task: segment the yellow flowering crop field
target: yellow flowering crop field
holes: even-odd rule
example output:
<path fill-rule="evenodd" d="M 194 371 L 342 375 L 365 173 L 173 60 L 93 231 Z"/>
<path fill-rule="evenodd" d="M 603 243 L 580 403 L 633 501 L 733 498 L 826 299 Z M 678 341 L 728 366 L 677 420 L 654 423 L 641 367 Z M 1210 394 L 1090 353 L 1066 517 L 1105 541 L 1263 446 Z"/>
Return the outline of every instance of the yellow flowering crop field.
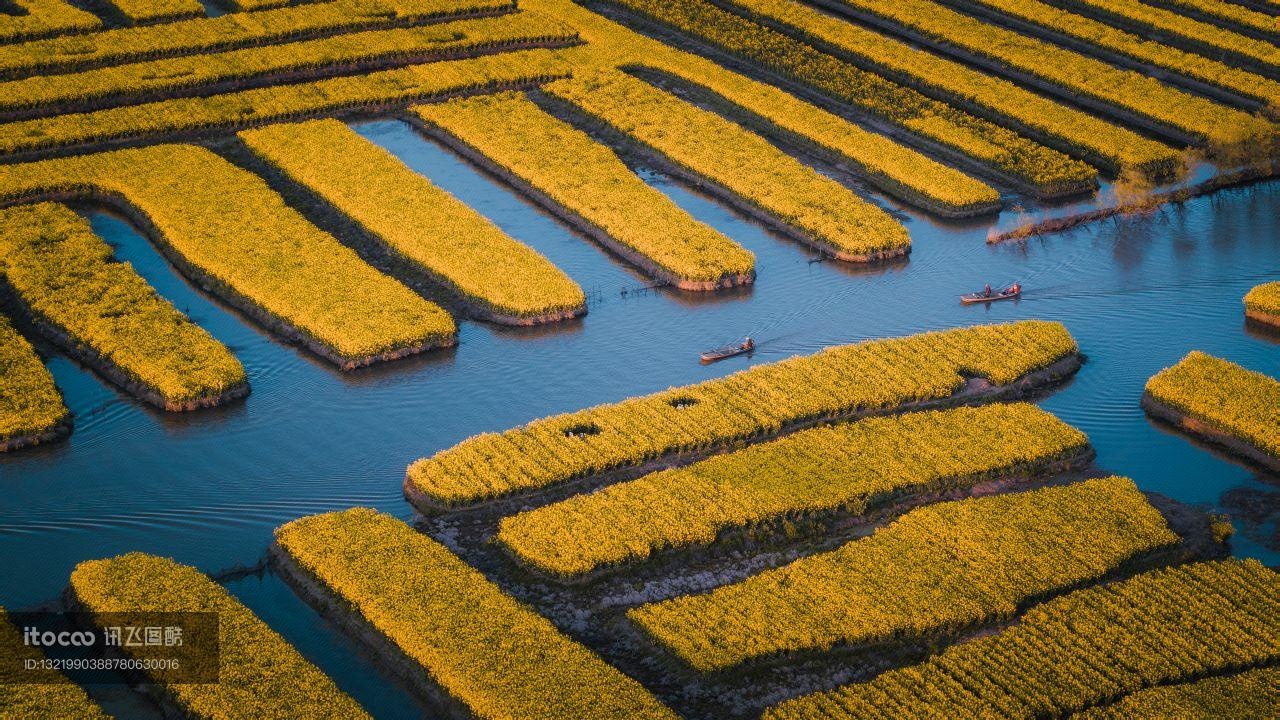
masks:
<path fill-rule="evenodd" d="M 539 420 L 506 432 L 477 435 L 410 466 L 405 488 L 425 512 L 436 506 L 465 505 L 644 462 L 675 453 L 719 447 L 732 441 L 772 435 L 793 424 L 807 420 L 895 408 L 906 403 L 948 398 L 966 385 L 961 373 L 981 376 L 997 384 L 1007 384 L 1079 352 L 1066 328 L 1056 323 L 1030 321 L 1011 324 L 974 327 L 833 347 L 816 354 L 759 366 L 718 379 Z"/>
<path fill-rule="evenodd" d="M 246 82 L 277 74 L 318 73 L 331 66 L 349 64 L 403 64 L 409 60 L 420 62 L 499 52 L 515 48 L 570 45 L 576 38 L 576 32 L 561 23 L 539 15 L 521 12 L 510 16 L 467 20 L 418 27 L 363 31 L 283 45 L 258 46 L 207 55 L 196 55 L 157 59 L 63 74 L 39 75 L 0 83 L 0 112 L 39 111 L 41 115 L 63 106 L 79 111 L 136 103 L 139 98 L 162 98 L 210 85 Z"/>
<path fill-rule="evenodd" d="M 214 18 L 201 18 L 154 25 L 112 28 L 88 35 L 68 35 L 23 43 L 0 46 L 0 73 L 25 73 L 54 69 L 71 70 L 103 64 L 145 60 L 151 58 L 225 50 L 318 37 L 339 32 L 379 29 L 402 24 L 414 24 L 466 15 L 515 9 L 513 0 L 469 0 L 463 4 L 455 0 L 329 0 L 258 12 L 248 17 L 233 13 Z M 62 0 L 18 0 L 24 3 L 67 4 Z"/>
<path fill-rule="evenodd" d="M 1096 59 L 982 21 L 928 0 L 909 0 L 888 4 L 867 0 L 840 0 L 841 4 L 909 29 L 934 42 L 963 50 L 1059 88 L 1069 97 L 1093 99 L 1191 136 L 1223 146 L 1230 146 L 1257 138 L 1274 138 L 1277 130 L 1270 123 L 1229 107 L 1169 86 L 1141 73 L 1114 67 Z"/>
<path fill-rule="evenodd" d="M 1280 47 L 1272 43 L 1246 36 L 1188 16 L 1137 0 L 1062 0 L 1066 7 L 1104 18 L 1117 18 L 1121 24 L 1128 25 L 1138 30 L 1157 33 L 1174 41 L 1196 49 L 1203 48 L 1229 54 L 1260 68 L 1273 71 L 1280 67 Z"/>
<path fill-rule="evenodd" d="M 263 159 L 320 196 L 386 244 L 393 253 L 489 315 L 511 324 L 557 321 L 585 313 L 585 297 L 580 287 L 540 253 L 503 232 L 498 226 L 338 120 L 322 120 L 296 124 L 282 124 L 240 133 L 241 139 Z"/>
<path fill-rule="evenodd" d="M 220 719 L 279 716 L 286 709 L 289 717 L 310 720 L 337 717 L 364 720 L 370 718 L 361 707 L 279 635 L 218 584 L 194 568 L 165 558 L 135 552 L 109 559 L 81 562 L 71 574 L 70 591 L 78 604 L 91 613 L 152 612 L 212 612 L 218 615 L 218 681 L 214 683 L 169 683 L 163 687 L 191 716 Z"/>
<path fill-rule="evenodd" d="M 525 563 L 553 575 L 572 576 L 610 564 L 641 560 L 664 548 L 709 544 L 728 529 L 840 510 L 855 515 L 899 498 L 965 487 L 1047 466 L 1054 460 L 1085 451 L 1089 443 L 1084 434 L 1028 403 L 905 414 L 813 428 L 676 469 L 665 470 L 503 519 L 495 538 Z"/>
<path fill-rule="evenodd" d="M 983 717 L 1026 718 L 1060 716 L 1085 709 L 1121 695 L 1158 686 L 1275 662 L 1280 656 L 1280 575 L 1254 560 L 1229 560 L 1184 565 L 1140 574 L 1131 579 L 1077 591 L 1031 608 L 1013 625 L 1002 632 L 951 647 L 921 664 L 885 672 L 871 681 L 785 702 L 765 712 L 765 720 L 841 720 L 855 718 Z"/>
<path fill-rule="evenodd" d="M 112 249 L 94 233 L 88 222 L 63 205 L 45 203 L 0 210 L 0 274 L 13 288 L 31 315 L 67 337 L 72 345 L 86 347 L 105 365 L 146 389 L 144 398 L 168 410 L 192 409 L 220 401 L 226 394 L 247 391 L 247 380 L 242 365 L 229 350 L 160 297 L 128 264 L 115 262 Z"/>
<path fill-rule="evenodd" d="M 361 261 L 357 255 L 311 224 L 260 179 L 206 149 L 189 145 L 159 145 L 150 147 L 0 166 L 0 198 L 12 201 L 44 195 L 100 195 L 122 198 L 154 227 L 156 239 L 230 299 L 244 298 L 241 306 L 308 339 L 313 350 L 346 367 L 454 342 L 455 326 L 451 317 L 442 309 Z"/>
<path fill-rule="evenodd" d="M 1090 709 L 1072 716 L 1080 720 L 1130 720 L 1137 717 L 1155 720 L 1162 718 L 1265 718 L 1280 706 L 1280 668 L 1268 667 L 1244 671 L 1233 675 L 1214 677 L 1179 684 L 1149 688 L 1127 696 L 1112 705 Z"/>
<path fill-rule="evenodd" d="M 292 562 L 321 584 L 420 667 L 427 677 L 481 718 L 524 718 L 529 720 L 594 719 L 676 720 L 676 716 L 638 683 L 607 664 L 591 651 L 560 632 L 553 624 L 508 595 L 442 545 L 388 515 L 363 507 L 345 511 L 302 518 L 276 529 L 276 541 Z"/>
<path fill-rule="evenodd" d="M 153 23 L 196 17 L 204 14 L 204 6 L 197 0 L 106 0 L 109 4 L 131 22 L 138 24 Z"/>
<path fill-rule="evenodd" d="M 1280 82 L 1256 73 L 1234 67 L 1218 60 L 1182 50 L 1167 44 L 1163 44 L 1085 16 L 1066 11 L 1038 0 L 974 0 L 982 6 L 1104 49 L 1214 85 L 1268 103 L 1273 114 L 1280 114 Z"/>
<path fill-rule="evenodd" d="M 1181 163 L 1180 153 L 1173 148 L 1025 89 L 1011 82 L 974 70 L 963 64 L 930 53 L 861 26 L 832 17 L 793 0 L 732 0 L 733 6 L 754 16 L 780 24 L 805 37 L 811 37 L 894 77 L 901 77 L 911 86 L 926 87 L 943 94 L 960 106 L 969 101 L 983 107 L 986 112 L 1004 116 L 1045 144 L 1085 158 L 1113 172 L 1131 167 L 1152 175 L 1168 175 Z"/>
<path fill-rule="evenodd" d="M 610 0 L 621 6 L 641 13 L 730 52 L 750 60 L 946 147 L 1032 188 L 1037 194 L 1054 195 L 1091 188 L 1096 184 L 1097 172 L 1086 164 L 983 119 L 971 115 L 876 74 L 866 72 L 778 32 L 759 25 L 704 0 Z"/>
<path fill-rule="evenodd" d="M 1182 361 L 1152 377 L 1145 387 L 1149 397 L 1211 427 L 1258 448 L 1268 455 L 1280 459 L 1280 380 L 1248 370 L 1228 361 L 1193 350 Z"/>
<path fill-rule="evenodd" d="M 0 451 L 14 449 L 28 444 L 50 433 L 68 421 L 69 414 L 54 380 L 28 341 L 18 334 L 4 316 L 0 314 Z"/>
<path fill-rule="evenodd" d="M 701 595 L 686 596 L 633 609 L 628 614 L 654 640 L 699 671 L 722 669 L 751 659 L 786 653 L 952 633 L 1014 615 L 1027 600 L 1100 577 L 1136 555 L 1179 540 L 1129 479 L 1112 477 L 1064 486 L 929 505 L 912 511 L 867 538 L 852 541 L 831 552 L 811 556 Z"/>
<path fill-rule="evenodd" d="M 97 16 L 76 7 L 66 0 L 13 0 L 12 4 L 25 13 L 0 15 L 0 43 L 11 43 L 22 40 L 56 34 L 86 32 L 102 27 L 102 21 Z"/>
<path fill-rule="evenodd" d="M 521 94 L 508 92 L 414 107 L 413 113 L 424 122 L 466 145 L 600 230 L 613 241 L 642 257 L 643 267 L 659 278 L 689 289 L 709 289 L 749 279 L 754 273 L 754 255 L 716 230 L 694 219 L 665 195 L 649 186 L 625 165 L 611 149 L 593 140 L 590 136 L 546 112 Z"/>
<path fill-rule="evenodd" d="M 61 720 L 108 720 L 110 716 L 91 700 L 81 687 L 68 682 L 54 671 L 41 671 L 43 682 L 31 682 L 29 677 L 20 679 L 18 670 L 11 671 L 6 662 L 0 669 L 0 717 L 4 720 L 26 720 L 30 718 L 57 718 Z M 0 651 L 10 662 L 41 659 L 40 652 L 27 646 L 17 628 L 10 621 L 4 608 L 0 608 Z"/>
<path fill-rule="evenodd" d="M 603 71 L 548 84 L 545 91 L 575 106 L 666 158 L 672 163 L 729 190 L 790 227 L 798 228 L 815 245 L 841 259 L 865 262 L 906 254 L 911 244 L 906 229 L 882 209 L 856 196 L 852 191 L 795 160 L 761 138 L 711 112 L 702 110 L 641 80 L 617 71 Z"/>
<path fill-rule="evenodd" d="M 1266 322 L 1273 324 L 1280 324 L 1280 281 L 1259 285 L 1246 294 L 1244 301 L 1247 312 Z"/>

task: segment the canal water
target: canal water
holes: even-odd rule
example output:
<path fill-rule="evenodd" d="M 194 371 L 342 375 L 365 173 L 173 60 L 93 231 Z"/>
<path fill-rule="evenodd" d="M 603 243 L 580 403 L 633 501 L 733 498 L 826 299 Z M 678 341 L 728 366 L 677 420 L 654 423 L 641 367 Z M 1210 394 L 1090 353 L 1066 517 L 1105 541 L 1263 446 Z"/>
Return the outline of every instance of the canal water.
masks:
<path fill-rule="evenodd" d="M 590 314 L 580 321 L 549 329 L 506 329 L 463 321 L 458 348 L 346 375 L 278 341 L 187 284 L 126 221 L 88 208 L 93 226 L 166 297 L 238 354 L 254 388 L 245 404 L 177 417 L 149 410 L 57 353 L 48 363 L 76 418 L 70 441 L 0 457 L 0 605 L 18 610 L 56 599 L 76 562 L 137 550 L 168 556 L 211 573 L 258 564 L 277 525 L 303 515 L 362 504 L 411 518 L 400 491 L 406 464 L 479 432 L 501 430 L 538 417 L 698 381 L 840 343 L 974 324 L 1036 318 L 1063 321 L 1089 359 L 1073 382 L 1041 402 L 1045 408 L 1089 434 L 1103 469 L 1134 478 L 1142 488 L 1232 515 L 1240 531 L 1232 542 L 1234 554 L 1280 565 L 1277 529 L 1280 481 L 1151 424 L 1137 404 L 1146 379 L 1195 348 L 1280 377 L 1280 337 L 1245 327 L 1240 299 L 1253 285 L 1280 278 L 1280 182 L 1227 191 L 1143 218 L 1104 222 L 1020 245 L 987 246 L 989 223 L 945 224 L 898 207 L 915 245 L 908 262 L 872 271 L 819 260 L 803 246 L 770 233 L 726 207 L 652 172 L 645 180 L 755 253 L 759 280 L 751 288 L 710 297 L 647 289 L 646 279 L 397 120 L 355 127 L 566 270 L 590 294 Z M 379 717 L 416 717 L 423 712 L 269 573 L 241 576 L 226 586 Z M 1027 288 L 1024 300 L 983 307 L 960 307 L 958 293 L 1016 280 Z M 755 355 L 703 367 L 698 352 L 746 336 L 758 339 Z M 114 707 L 125 701 L 105 689 L 94 692 Z"/>

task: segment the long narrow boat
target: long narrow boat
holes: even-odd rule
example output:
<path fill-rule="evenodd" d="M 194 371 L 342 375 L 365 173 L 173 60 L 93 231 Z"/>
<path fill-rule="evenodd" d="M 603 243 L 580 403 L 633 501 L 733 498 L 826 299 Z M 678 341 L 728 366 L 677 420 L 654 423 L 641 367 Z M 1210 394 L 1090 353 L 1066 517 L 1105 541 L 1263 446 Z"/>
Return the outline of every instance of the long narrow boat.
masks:
<path fill-rule="evenodd" d="M 985 303 L 1020 298 L 1021 294 L 1021 288 L 1016 289 L 1012 287 L 987 295 L 983 292 L 977 292 L 959 296 L 962 304 L 972 304 Z"/>
<path fill-rule="evenodd" d="M 756 346 L 749 340 L 743 342 L 700 353 L 700 359 L 702 363 L 708 363 L 752 352 Z"/>

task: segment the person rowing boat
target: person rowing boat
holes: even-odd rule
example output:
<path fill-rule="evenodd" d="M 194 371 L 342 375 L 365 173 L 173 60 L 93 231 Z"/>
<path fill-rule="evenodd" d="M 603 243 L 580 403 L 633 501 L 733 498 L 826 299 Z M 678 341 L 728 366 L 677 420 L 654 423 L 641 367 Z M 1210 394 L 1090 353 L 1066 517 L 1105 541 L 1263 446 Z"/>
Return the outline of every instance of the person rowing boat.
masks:
<path fill-rule="evenodd" d="M 718 349 L 701 353 L 700 358 L 703 363 L 711 362 L 752 352 L 755 348 L 755 344 L 752 338 L 748 336 L 740 343 L 723 347 Z"/>
<path fill-rule="evenodd" d="M 1020 298 L 1022 287 L 1019 282 L 1015 282 L 1014 284 L 1000 291 L 993 291 L 989 283 L 979 292 L 962 295 L 961 300 L 963 304 L 986 303 L 1003 300 Z"/>

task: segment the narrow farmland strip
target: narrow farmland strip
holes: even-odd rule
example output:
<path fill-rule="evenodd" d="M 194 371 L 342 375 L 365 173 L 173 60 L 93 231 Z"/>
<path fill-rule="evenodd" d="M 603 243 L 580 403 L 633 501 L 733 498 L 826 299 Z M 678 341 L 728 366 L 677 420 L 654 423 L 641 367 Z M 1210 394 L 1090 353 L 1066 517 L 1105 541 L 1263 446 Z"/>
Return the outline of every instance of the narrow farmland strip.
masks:
<path fill-rule="evenodd" d="M 521 48 L 562 46 L 574 42 L 577 33 L 562 24 L 539 15 L 524 13 L 419 27 L 359 32 L 316 40 L 149 61 L 66 74 L 38 76 L 0 83 L 0 113 L 23 116 L 57 114 L 217 91 L 246 89 L 249 84 L 257 85 L 280 80 L 296 81 L 422 62 L 457 58 Z"/>
<path fill-rule="evenodd" d="M 754 277 L 754 255 L 714 229 L 696 220 L 662 193 L 648 185 L 627 167 L 613 151 L 581 131 L 547 113 L 519 93 L 502 93 L 415 107 L 413 111 L 432 135 L 495 169 L 555 213 L 656 278 L 684 289 L 705 291 L 750 283 Z"/>
<path fill-rule="evenodd" d="M 753 116 L 759 120 L 749 124 L 765 134 L 779 135 L 785 140 L 798 143 L 834 163 L 851 169 L 870 184 L 886 194 L 941 216 L 963 218 L 998 212 L 1000 205 L 999 193 L 987 184 L 884 135 L 866 130 L 843 118 L 801 100 L 776 87 L 751 80 L 700 58 L 701 63 L 688 61 L 672 62 L 650 57 L 641 64 L 631 64 L 625 69 L 641 74 L 657 72 L 660 77 L 673 78 L 687 88 L 700 89 L 703 98 L 711 98 L 710 104 L 733 116 Z"/>
<path fill-rule="evenodd" d="M 640 561 L 664 549 L 711 544 L 730 530 L 837 513 L 857 516 L 896 500 L 971 487 L 976 483 L 1037 474 L 1064 467 L 1090 454 L 1086 436 L 1032 405 L 1014 404 L 907 414 L 814 428 L 676 469 L 666 470 L 502 519 L 496 538 L 517 558 L 542 572 L 569 578 L 609 565 Z"/>
<path fill-rule="evenodd" d="M 914 510 L 868 537 L 850 542 L 832 552 L 810 556 L 705 594 L 682 597 L 633 609 L 627 613 L 651 638 L 699 671 L 724 669 L 752 659 L 800 651 L 825 651 L 840 645 L 853 646 L 955 632 L 1013 616 L 1028 600 L 1097 579 L 1139 554 L 1178 542 L 1178 538 L 1130 479 L 1113 477 L 1013 494 L 988 496 L 932 505 Z"/>
<path fill-rule="evenodd" d="M 1084 55 L 979 20 L 928 0 L 904 0 L 890 5 L 870 0 L 826 0 L 831 6 L 892 28 L 905 28 L 910 35 L 944 51 L 965 58 L 976 58 L 1000 72 L 1079 102 L 1083 102 L 1134 123 L 1184 141 L 1230 147 L 1254 138 L 1272 138 L 1275 133 L 1273 125 L 1242 112 L 1189 94 L 1134 71 L 1120 69 Z"/>
<path fill-rule="evenodd" d="M 1246 316 L 1252 320 L 1269 325 L 1280 328 L 1280 282 L 1272 282 L 1255 287 L 1244 298 Z"/>
<path fill-rule="evenodd" d="M 405 485 L 406 496 L 423 512 L 493 499 L 622 468 L 634 468 L 678 452 L 687 459 L 740 440 L 769 437 L 814 421 L 887 412 L 1018 393 L 1025 389 L 1044 386 L 1075 371 L 1079 364 L 1077 344 L 1061 324 L 1030 321 L 1006 325 L 981 326 L 833 347 L 816 354 L 759 366 L 722 378 L 571 413 L 541 419 L 505 432 L 480 434 L 410 465 Z M 988 381 L 967 382 L 965 376 L 981 376 Z"/>
<path fill-rule="evenodd" d="M 256 154 L 317 194 L 383 242 L 397 258 L 452 290 L 485 319 L 512 325 L 528 325 L 560 321 L 586 313 L 586 297 L 579 286 L 541 254 L 504 233 L 495 224 L 406 166 L 389 152 L 368 141 L 337 120 L 323 120 L 297 124 L 276 125 L 239 134 Z"/>
<path fill-rule="evenodd" d="M 965 65 L 913 47 L 882 34 L 842 20 L 792 0 L 727 0 L 730 5 L 755 20 L 765 22 L 860 66 L 987 119 L 1008 126 L 1051 147 L 1082 158 L 1115 173 L 1129 167 L 1154 176 L 1169 176 L 1181 165 L 1180 154 L 1172 148 L 1026 90 L 1013 83 L 969 68 Z"/>
<path fill-rule="evenodd" d="M 86 197 L 106 201 L 127 213 L 189 277 L 266 326 L 346 369 L 401 357 L 455 341 L 456 326 L 446 312 L 363 262 L 355 253 L 309 223 L 258 178 L 204 148 L 187 145 L 160 145 L 137 149 L 20 164 L 0 165 L 0 201 Z"/>
<path fill-rule="evenodd" d="M 193 717 L 218 718 L 279 717 L 285 707 L 289 717 L 306 718 L 337 717 L 368 720 L 369 715 L 293 647 L 217 583 L 191 567 L 163 558 L 141 553 L 131 553 L 110 559 L 81 562 L 71 574 L 70 593 L 77 606 L 90 613 L 164 613 L 187 612 L 218 613 L 218 681 L 214 683 L 162 682 L 165 695 Z"/>
<path fill-rule="evenodd" d="M 552 83 L 545 90 L 553 96 L 568 102 L 594 118 L 659 155 L 684 172 L 747 202 L 757 215 L 779 229 L 843 261 L 874 262 L 907 255 L 911 241 L 905 228 L 888 213 L 787 155 L 762 138 L 717 115 L 690 104 L 637 78 L 615 71 L 602 71 Z"/>
<path fill-rule="evenodd" d="M 1169 718 L 1257 718 L 1280 717 L 1280 668 L 1272 667 L 1245 671 L 1237 674 L 1203 679 L 1192 682 L 1146 689 L 1122 698 L 1119 702 L 1072 715 L 1072 720 L 1165 720 Z"/>
<path fill-rule="evenodd" d="M 52 35 L 82 33 L 97 29 L 102 26 L 102 22 L 97 16 L 75 7 L 65 0 L 10 0 L 12 4 L 22 11 L 22 14 L 0 14 L 0 43 L 9 43 Z"/>
<path fill-rule="evenodd" d="M 38 71 L 61 71 L 162 57 L 184 55 L 311 39 L 345 32 L 421 24 L 437 20 L 509 11 L 515 8 L 513 0 L 334 0 L 327 2 L 307 2 L 296 6 L 264 11 L 248 16 L 229 14 L 214 18 L 200 18 L 156 25 L 110 29 L 88 35 L 59 37 L 0 47 L 0 74 L 31 73 Z"/>
<path fill-rule="evenodd" d="M 957 645 L 918 665 L 885 672 L 873 680 L 791 700 L 766 711 L 764 720 L 842 720 L 854 718 L 988 717 L 1021 718 L 1056 717 L 1144 689 L 1280 660 L 1280 576 L 1253 560 L 1230 560 L 1186 565 L 1144 573 L 1126 581 L 1084 589 L 1031 608 L 1016 624 L 1000 633 Z"/>
<path fill-rule="evenodd" d="M 1134 32 L 1153 35 L 1210 57 L 1223 59 L 1224 53 L 1229 61 L 1265 72 L 1274 78 L 1280 77 L 1280 47 L 1272 43 L 1249 37 L 1157 7 L 1135 0 L 1052 0 L 1057 4 L 1091 15 Z"/>
<path fill-rule="evenodd" d="M 129 264 L 115 261 L 113 250 L 94 233 L 88 222 L 63 205 L 48 203 L 0 210 L 0 275 L 16 295 L 16 301 L 50 340 L 136 396 L 162 409 L 180 411 L 220 405 L 246 395 L 249 389 L 243 366 L 229 350 L 158 295 Z"/>
<path fill-rule="evenodd" d="M 1280 42 L 1280 19 L 1272 15 L 1256 11 L 1235 2 L 1226 2 L 1222 0 L 1154 0 L 1151 4 L 1158 6 L 1166 6 L 1175 11 L 1215 24 L 1224 25 L 1243 32 L 1253 33 L 1275 42 Z"/>
<path fill-rule="evenodd" d="M 607 0 L 609 2 L 675 28 L 685 34 L 751 62 L 866 113 L 875 119 L 908 131 L 947 154 L 972 159 L 977 164 L 1046 198 L 1075 194 L 1097 187 L 1097 173 L 1088 165 L 989 122 L 929 98 L 920 93 L 863 70 L 794 39 L 729 12 L 703 0 Z"/>
<path fill-rule="evenodd" d="M 198 17 L 204 15 L 204 6 L 197 0 L 105 0 L 133 24 L 150 24 Z"/>
<path fill-rule="evenodd" d="M 60 720 L 109 720 L 109 716 L 87 696 L 84 690 L 54 670 L 27 670 L 23 667 L 26 660 L 39 661 L 45 657 L 37 650 L 28 646 L 4 609 L 0 607 L 0 655 L 6 659 L 0 665 L 0 716 L 9 720 L 21 720 L 25 718 L 56 718 Z"/>
<path fill-rule="evenodd" d="M 1232 66 L 1214 59 L 1182 50 L 1074 13 L 1069 12 L 1037 0 L 968 0 L 981 10 L 1003 14 L 991 16 L 1011 18 L 1071 39 L 1085 46 L 1112 53 L 1176 73 L 1172 76 L 1163 76 L 1167 82 L 1178 83 L 1181 75 L 1212 87 L 1225 89 L 1236 95 L 1255 99 L 1269 106 L 1273 115 L 1280 116 L 1280 82 Z M 1046 39 L 1053 39 L 1052 33 Z"/>
<path fill-rule="evenodd" d="M 568 75 L 569 67 L 550 50 L 529 50 L 500 55 L 419 65 L 355 76 L 332 78 L 308 83 L 255 89 L 204 97 L 176 99 L 89 112 L 0 124 L 0 156 L 152 137 L 211 133 L 284 121 L 361 110 L 386 110 L 425 100 L 534 85 Z"/>
<path fill-rule="evenodd" d="M 1195 350 L 1176 365 L 1162 371 L 1148 381 L 1142 403 L 1151 414 L 1174 423 L 1191 434 L 1224 446 L 1233 451 L 1271 468 L 1280 468 L 1280 381 Z"/>
<path fill-rule="evenodd" d="M 786 142 L 799 145 L 864 177 L 871 185 L 903 201 L 947 217 L 969 217 L 999 210 L 999 195 L 993 188 L 889 137 L 870 131 L 772 85 L 745 77 L 703 57 L 685 52 L 634 31 L 568 0 L 525 0 L 521 7 L 557 17 L 577 29 L 587 43 L 562 51 L 561 55 L 574 62 L 594 66 L 611 66 L 650 75 L 657 73 L 673 78 L 686 87 L 704 88 L 702 101 L 740 119 L 763 133 L 781 137 Z"/>
<path fill-rule="evenodd" d="M 28 342 L 16 332 L 4 316 L 0 314 L 0 453 L 58 439 L 70 433 L 70 415 L 51 375 Z"/>
<path fill-rule="evenodd" d="M 411 667 L 411 682 L 428 694 L 437 686 L 480 719 L 517 718 L 536 720 L 628 718 L 638 720 L 677 717 L 638 683 L 605 663 L 588 649 L 560 632 L 551 622 L 515 600 L 443 546 L 392 517 L 369 509 L 356 509 L 299 519 L 276 529 L 276 558 L 292 581 L 329 610 L 345 615 L 395 663 Z"/>

